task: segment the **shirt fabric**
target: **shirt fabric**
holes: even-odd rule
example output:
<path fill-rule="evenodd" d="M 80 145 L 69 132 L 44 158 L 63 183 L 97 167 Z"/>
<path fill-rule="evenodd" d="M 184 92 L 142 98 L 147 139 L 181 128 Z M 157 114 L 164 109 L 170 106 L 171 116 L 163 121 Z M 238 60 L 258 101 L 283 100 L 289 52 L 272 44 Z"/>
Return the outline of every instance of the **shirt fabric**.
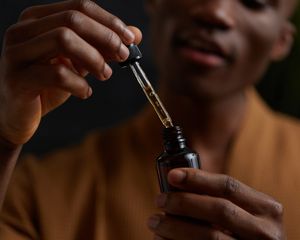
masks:
<path fill-rule="evenodd" d="M 96 132 L 89 135 L 80 145 L 57 151 L 46 156 L 42 160 L 31 157 L 21 161 L 16 170 L 10 185 L 1 215 L 0 232 L 0 239 L 7 240 L 41 239 L 46 240 L 79 240 L 83 239 L 100 240 L 151 240 L 153 236 L 146 226 L 147 217 L 158 211 L 155 207 L 154 200 L 159 191 L 155 168 L 155 159 L 163 150 L 161 132 L 162 128 L 151 108 L 148 108 L 136 117 L 119 126 L 100 133 Z M 243 123 L 231 146 L 226 165 L 225 173 L 260 191 L 272 196 L 283 204 L 285 210 L 284 223 L 289 240 L 300 240 L 300 229 L 298 225 L 300 218 L 300 123 L 293 119 L 271 111 L 253 90 L 248 92 L 249 101 Z"/>

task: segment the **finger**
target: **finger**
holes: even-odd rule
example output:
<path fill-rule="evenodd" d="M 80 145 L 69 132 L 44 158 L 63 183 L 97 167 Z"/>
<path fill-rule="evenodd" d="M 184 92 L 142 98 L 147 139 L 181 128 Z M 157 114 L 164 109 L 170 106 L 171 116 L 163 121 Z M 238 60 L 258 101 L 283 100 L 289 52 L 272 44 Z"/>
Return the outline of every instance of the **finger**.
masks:
<path fill-rule="evenodd" d="M 59 56 L 55 58 L 50 60 L 50 64 L 63 64 L 69 68 L 70 69 L 77 74 L 78 74 L 83 77 L 84 77 L 89 73 L 78 64 L 74 61 L 72 62 L 71 60 L 62 56 Z"/>
<path fill-rule="evenodd" d="M 139 45 L 142 40 L 142 32 L 137 27 L 133 26 L 128 26 L 128 27 L 133 33 L 135 35 L 134 44 Z"/>
<path fill-rule="evenodd" d="M 88 70 L 87 70 L 83 67 L 82 67 L 80 63 L 78 63 L 75 61 L 73 61 L 72 64 L 76 70 L 76 71 L 80 76 L 85 77 L 89 74 Z"/>
<path fill-rule="evenodd" d="M 70 10 L 76 10 L 81 12 L 85 14 L 96 21 L 102 24 L 111 29 L 119 35 L 126 45 L 134 42 L 135 36 L 125 24 L 117 17 L 108 12 L 102 8 L 94 2 L 89 0 L 78 0 L 76 1 L 65 1 L 57 3 L 37 6 L 32 7 L 25 10 L 21 15 L 20 20 L 24 21 L 25 20 L 40 18 L 51 15 L 56 13 L 65 11 Z"/>
<path fill-rule="evenodd" d="M 15 92 L 24 92 L 28 93 L 30 92 L 34 93 L 39 94 L 44 90 L 51 89 L 60 89 L 82 99 L 86 99 L 92 95 L 92 90 L 84 78 L 75 73 L 66 66 L 61 64 L 53 65 L 40 65 L 28 68 L 23 74 L 23 80 L 18 83 L 18 89 L 22 89 Z"/>
<path fill-rule="evenodd" d="M 247 211 L 256 214 L 269 215 L 276 218 L 281 218 L 283 210 L 281 205 L 272 198 L 263 193 L 257 191 L 235 179 L 231 177 L 226 175 L 216 174 L 209 173 L 198 169 L 175 169 L 169 172 L 168 181 L 173 185 L 185 191 L 201 194 L 206 194 L 212 196 L 223 198 L 227 199 L 236 204 Z"/>
<path fill-rule="evenodd" d="M 71 30 L 67 28 L 59 28 L 31 40 L 22 44 L 16 46 L 7 50 L 6 54 L 9 55 L 9 58 L 18 63 L 23 63 L 31 64 L 37 62 L 44 62 L 61 55 L 71 59 L 82 64 L 82 67 L 86 69 L 98 78 L 103 80 L 107 79 L 111 76 L 112 72 L 111 68 L 106 64 L 101 54 L 93 47 L 83 40 L 75 33 Z"/>
<path fill-rule="evenodd" d="M 219 226 L 245 239 L 263 239 L 268 236 L 269 233 L 278 233 L 278 232 L 274 225 L 266 220 L 262 219 L 251 214 L 229 201 L 225 199 L 191 193 L 179 193 L 164 194 L 160 195 L 157 202 L 159 207 L 164 211 L 170 214 L 182 216 L 200 220 L 211 224 Z"/>
<path fill-rule="evenodd" d="M 54 3 L 39 5 L 29 7 L 23 10 L 19 17 L 20 22 L 21 21 L 24 21 L 31 20 L 44 17 L 52 14 L 66 10 L 70 5 L 71 1 L 67 0 L 69 1 L 61 1 Z"/>
<path fill-rule="evenodd" d="M 166 215 L 168 216 L 162 215 L 155 215 L 150 217 L 148 221 L 148 227 L 156 234 L 161 237 L 174 240 L 184 240 L 188 239 L 191 240 L 208 239 L 212 239 L 229 240 L 234 238 L 206 224 L 201 224 L 196 221 L 189 221 L 179 218 L 172 216 Z"/>
<path fill-rule="evenodd" d="M 122 41 L 118 35 L 110 29 L 78 11 L 70 10 L 45 17 L 35 21 L 27 21 L 16 25 L 8 30 L 6 40 L 7 46 L 14 44 L 21 43 L 30 39 L 58 28 L 64 27 L 69 28 L 82 38 L 101 52 L 107 59 L 112 60 L 123 61 L 127 59 L 129 55 L 129 50 L 122 42 Z"/>
<path fill-rule="evenodd" d="M 77 74 L 78 74 L 82 77 L 86 77 L 87 76 L 89 72 L 81 66 L 81 64 L 73 60 L 73 62 L 69 59 L 62 56 L 57 56 L 59 57 L 50 60 L 50 63 L 53 64 L 63 64 L 69 68 L 70 69 Z"/>

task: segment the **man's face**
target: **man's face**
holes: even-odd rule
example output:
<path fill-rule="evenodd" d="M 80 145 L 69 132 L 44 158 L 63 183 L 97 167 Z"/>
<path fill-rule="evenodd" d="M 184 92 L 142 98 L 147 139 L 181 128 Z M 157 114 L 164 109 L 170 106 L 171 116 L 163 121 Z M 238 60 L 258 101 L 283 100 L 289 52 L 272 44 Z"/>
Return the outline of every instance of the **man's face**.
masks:
<path fill-rule="evenodd" d="M 174 90 L 179 94 L 187 95 L 198 98 L 212 98 L 221 97 L 239 91 L 247 86 L 251 85 L 261 78 L 271 60 L 278 57 L 278 49 L 286 48 L 284 34 L 290 33 L 284 30 L 288 24 L 284 13 L 286 5 L 291 0 L 156 0 L 152 0 L 151 4 L 152 30 L 154 47 L 160 73 L 162 77 L 162 86 Z"/>

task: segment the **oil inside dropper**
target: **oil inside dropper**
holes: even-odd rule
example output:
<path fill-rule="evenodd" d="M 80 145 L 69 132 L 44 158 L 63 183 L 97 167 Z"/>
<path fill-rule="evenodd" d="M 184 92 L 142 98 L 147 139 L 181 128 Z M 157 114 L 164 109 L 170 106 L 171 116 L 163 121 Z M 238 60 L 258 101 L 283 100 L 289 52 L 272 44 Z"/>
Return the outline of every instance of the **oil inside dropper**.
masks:
<path fill-rule="evenodd" d="M 172 120 L 169 115 L 158 96 L 139 64 L 138 62 L 135 62 L 129 65 L 139 83 L 143 90 L 150 103 L 151 103 L 154 109 L 165 128 L 169 128 L 173 127 L 173 125 Z"/>
<path fill-rule="evenodd" d="M 168 128 L 173 127 L 172 119 L 170 117 L 168 113 L 161 102 L 158 96 L 152 87 L 152 86 L 148 87 L 145 87 L 147 88 L 143 89 L 148 99 L 154 108 L 158 116 L 165 127 Z"/>

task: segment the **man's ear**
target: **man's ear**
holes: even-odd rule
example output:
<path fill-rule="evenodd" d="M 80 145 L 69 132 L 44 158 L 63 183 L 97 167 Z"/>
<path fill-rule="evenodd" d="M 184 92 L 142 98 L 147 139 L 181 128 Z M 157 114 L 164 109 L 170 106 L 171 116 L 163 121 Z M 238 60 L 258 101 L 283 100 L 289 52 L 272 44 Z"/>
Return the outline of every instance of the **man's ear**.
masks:
<path fill-rule="evenodd" d="M 273 47 L 271 54 L 271 60 L 274 61 L 279 61 L 285 58 L 289 54 L 291 49 L 294 42 L 294 36 L 296 32 L 296 28 L 295 27 L 291 22 L 287 21 L 286 22 L 282 28 L 278 38 Z"/>

